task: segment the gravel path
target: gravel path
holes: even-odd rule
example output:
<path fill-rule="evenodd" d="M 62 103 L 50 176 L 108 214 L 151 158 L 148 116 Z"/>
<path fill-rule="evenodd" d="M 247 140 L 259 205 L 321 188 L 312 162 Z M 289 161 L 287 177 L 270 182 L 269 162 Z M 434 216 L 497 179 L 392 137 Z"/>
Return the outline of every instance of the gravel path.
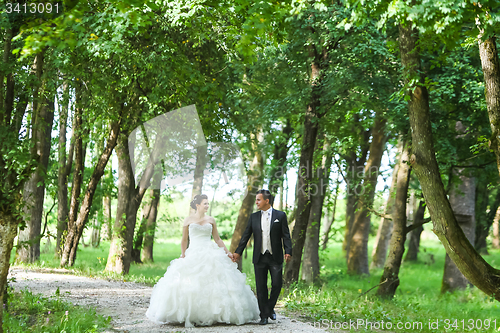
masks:
<path fill-rule="evenodd" d="M 285 316 L 280 313 L 279 308 L 276 309 L 277 321 L 270 320 L 268 325 L 259 325 L 255 322 L 239 326 L 222 324 L 206 327 L 185 328 L 181 325 L 158 325 L 151 322 L 144 316 L 149 304 L 152 287 L 133 282 L 122 282 L 71 275 L 65 270 L 53 270 L 49 273 L 28 270 L 15 267 L 11 267 L 8 278 L 13 277 L 17 280 L 10 284 L 17 290 L 27 288 L 34 293 L 40 293 L 46 296 L 53 296 L 59 287 L 61 297 L 66 301 L 76 305 L 94 307 L 100 315 L 111 316 L 113 329 L 105 332 L 142 333 L 171 332 L 227 332 L 250 333 L 293 332 L 326 332 L 326 331 L 314 328 L 310 325 Z"/>

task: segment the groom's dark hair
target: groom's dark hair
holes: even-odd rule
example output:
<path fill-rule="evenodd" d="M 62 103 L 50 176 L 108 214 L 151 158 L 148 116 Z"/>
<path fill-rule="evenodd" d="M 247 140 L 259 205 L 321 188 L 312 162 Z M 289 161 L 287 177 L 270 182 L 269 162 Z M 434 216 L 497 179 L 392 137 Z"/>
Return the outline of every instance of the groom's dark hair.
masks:
<path fill-rule="evenodd" d="M 262 194 L 264 200 L 269 199 L 269 203 L 272 207 L 274 201 L 274 197 L 269 190 L 261 189 L 256 192 L 256 196 L 258 194 Z"/>

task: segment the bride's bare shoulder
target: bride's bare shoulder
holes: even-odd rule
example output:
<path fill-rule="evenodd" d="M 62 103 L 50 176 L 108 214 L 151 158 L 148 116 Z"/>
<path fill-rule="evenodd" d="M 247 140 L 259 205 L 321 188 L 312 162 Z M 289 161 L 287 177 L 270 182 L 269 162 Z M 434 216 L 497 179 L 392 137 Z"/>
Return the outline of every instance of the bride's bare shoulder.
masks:
<path fill-rule="evenodd" d="M 183 227 L 186 227 L 193 222 L 193 218 L 191 216 L 187 216 L 189 217 L 186 217 L 183 223 Z"/>

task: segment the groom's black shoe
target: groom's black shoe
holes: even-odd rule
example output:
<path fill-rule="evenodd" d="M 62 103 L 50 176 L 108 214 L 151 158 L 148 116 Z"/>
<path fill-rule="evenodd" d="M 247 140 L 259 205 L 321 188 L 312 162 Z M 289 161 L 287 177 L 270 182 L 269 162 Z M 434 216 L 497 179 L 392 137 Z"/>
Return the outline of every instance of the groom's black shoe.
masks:
<path fill-rule="evenodd" d="M 261 318 L 260 322 L 259 323 L 260 325 L 264 325 L 268 324 L 268 319 L 266 318 Z"/>
<path fill-rule="evenodd" d="M 274 309 L 270 317 L 269 318 L 273 320 L 276 320 L 276 313 L 274 311 Z"/>

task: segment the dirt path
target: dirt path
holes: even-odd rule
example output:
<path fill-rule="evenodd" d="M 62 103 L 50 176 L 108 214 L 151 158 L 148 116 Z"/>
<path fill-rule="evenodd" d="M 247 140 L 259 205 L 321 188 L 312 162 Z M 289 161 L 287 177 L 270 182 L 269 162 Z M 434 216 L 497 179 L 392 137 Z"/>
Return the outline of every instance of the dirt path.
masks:
<path fill-rule="evenodd" d="M 58 287 L 61 296 L 64 300 L 76 305 L 94 307 L 99 314 L 106 316 L 111 316 L 113 329 L 105 332 L 144 333 L 169 332 L 234 332 L 245 333 L 298 332 L 327 332 L 323 330 L 315 329 L 309 325 L 287 317 L 281 314 L 277 307 L 277 320 L 267 325 L 249 324 L 239 326 L 226 324 L 207 327 L 186 328 L 182 325 L 158 325 L 151 322 L 144 316 L 149 304 L 152 287 L 132 282 L 122 282 L 98 279 L 69 274 L 64 270 L 51 270 L 58 273 L 44 273 L 12 267 L 9 273 L 9 278 L 14 277 L 17 281 L 10 284 L 17 290 L 27 288 L 34 293 L 40 293 L 47 296 L 54 296 Z"/>

